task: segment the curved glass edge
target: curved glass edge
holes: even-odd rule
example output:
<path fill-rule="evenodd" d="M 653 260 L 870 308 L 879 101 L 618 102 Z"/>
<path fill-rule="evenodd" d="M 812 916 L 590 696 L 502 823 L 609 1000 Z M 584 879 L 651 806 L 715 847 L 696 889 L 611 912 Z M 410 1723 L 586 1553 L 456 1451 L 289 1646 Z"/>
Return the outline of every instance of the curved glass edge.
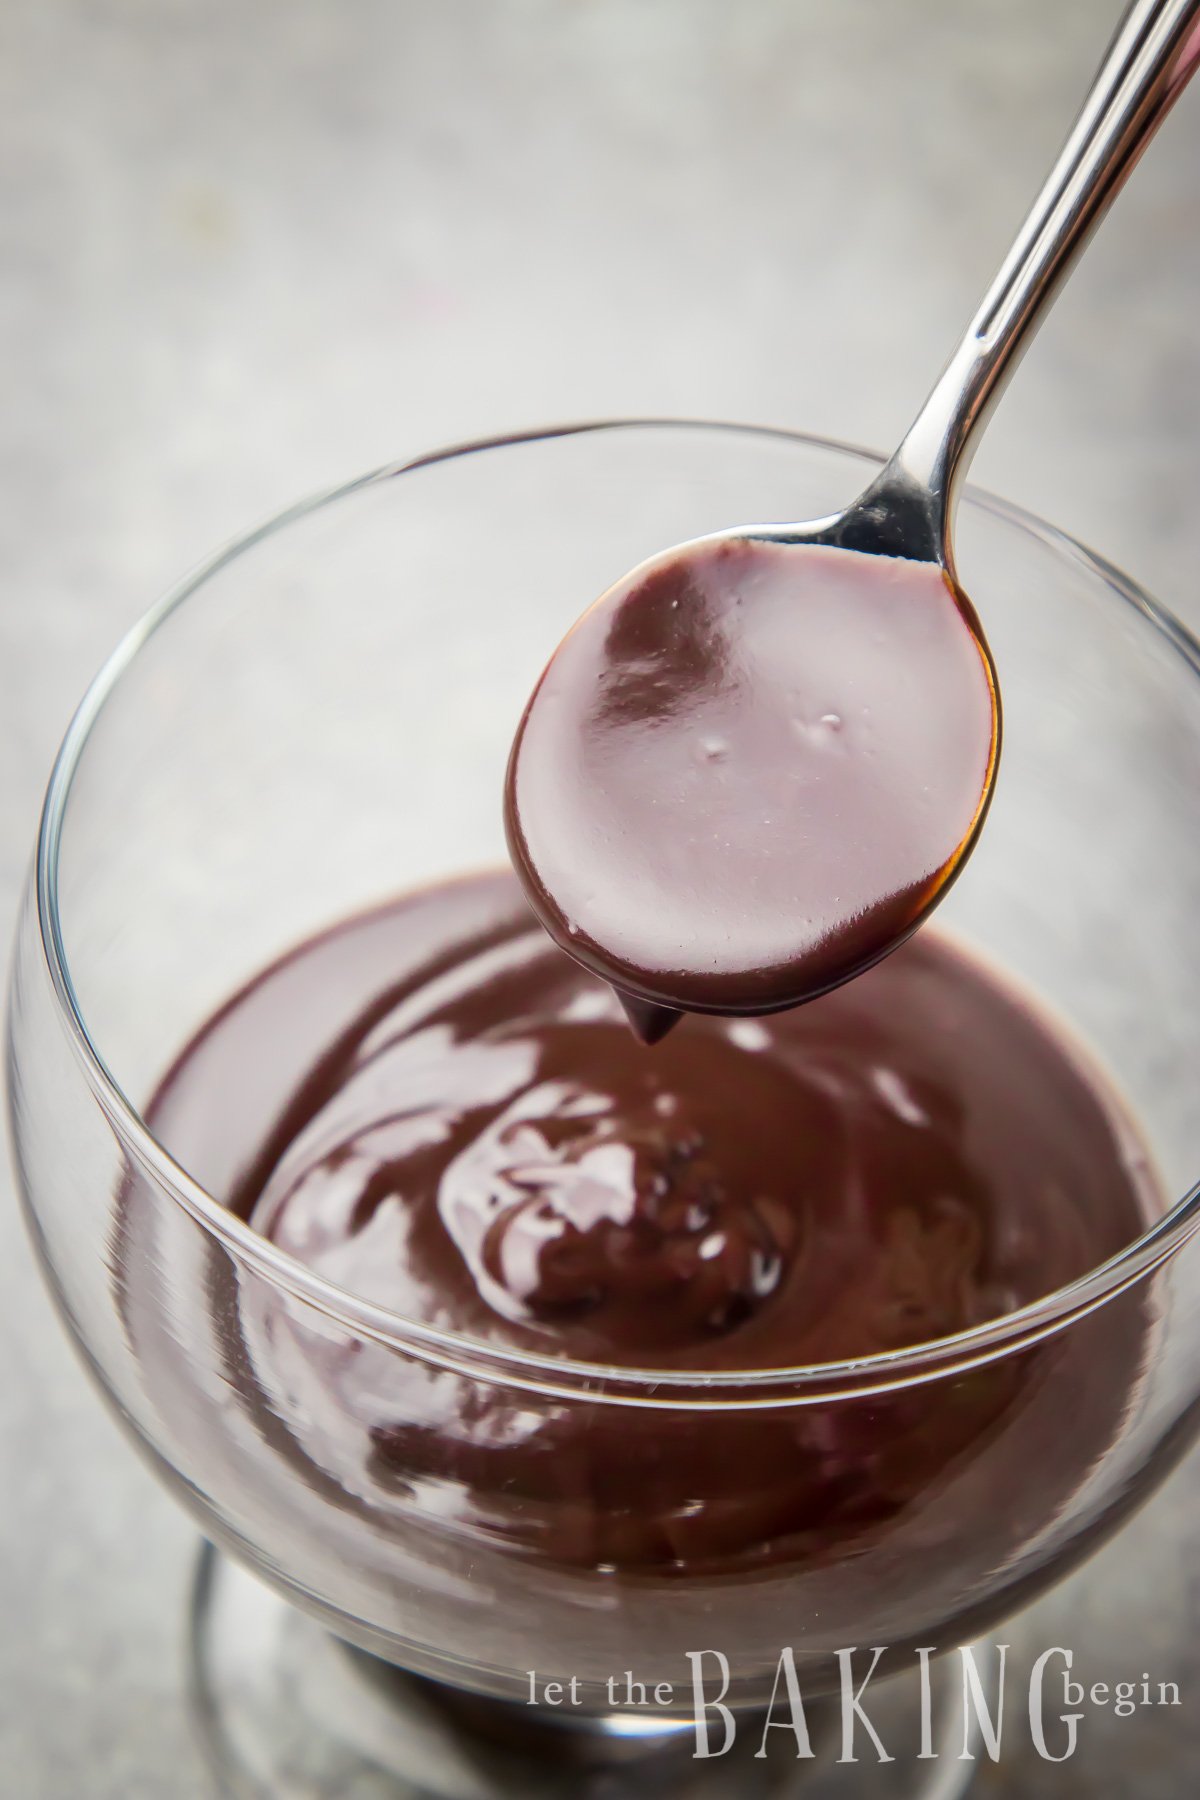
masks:
<path fill-rule="evenodd" d="M 117 1081 L 87 1029 L 71 979 L 59 915 L 58 884 L 62 835 L 73 778 L 94 724 L 121 678 L 151 636 L 174 611 L 232 561 L 295 522 L 393 478 L 465 456 L 572 436 L 631 430 L 720 431 L 802 445 L 880 466 L 885 458 L 862 447 L 778 427 L 713 420 L 654 416 L 565 423 L 450 445 L 411 459 L 393 462 L 301 501 L 227 544 L 156 602 L 126 634 L 91 682 L 70 722 L 52 769 L 40 821 L 33 878 L 41 943 L 58 1015 L 94 1096 L 127 1154 L 149 1178 L 241 1263 L 272 1285 L 363 1338 L 472 1379 L 487 1379 L 550 1398 L 690 1410 L 800 1405 L 881 1394 L 958 1374 L 1048 1338 L 1139 1282 L 1179 1250 L 1200 1226 L 1200 1180 L 1136 1241 L 1083 1277 L 1010 1314 L 941 1339 L 848 1361 L 763 1370 L 704 1372 L 602 1365 L 512 1349 L 421 1323 L 365 1301 L 313 1272 L 261 1236 L 192 1178 L 159 1143 Z M 1200 677 L 1200 643 L 1183 624 L 1107 560 L 1021 507 L 969 486 L 965 499 L 1052 545 L 1091 572 L 1144 618 Z"/>

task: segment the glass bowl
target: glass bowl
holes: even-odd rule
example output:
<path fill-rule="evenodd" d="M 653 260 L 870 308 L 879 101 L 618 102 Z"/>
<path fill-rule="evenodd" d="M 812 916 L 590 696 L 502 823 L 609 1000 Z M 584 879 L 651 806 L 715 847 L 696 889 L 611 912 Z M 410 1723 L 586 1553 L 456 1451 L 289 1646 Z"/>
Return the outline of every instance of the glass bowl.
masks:
<path fill-rule="evenodd" d="M 65 1325 L 117 1416 L 210 1541 L 358 1653 L 378 1692 L 389 1664 L 495 1742 L 548 1720 L 545 1682 L 576 1683 L 569 1725 L 598 1738 L 626 1740 L 688 1731 L 696 1707 L 685 1652 L 720 1651 L 734 1713 L 766 1707 L 787 1644 L 808 1696 L 836 1690 L 842 1647 L 886 1645 L 885 1669 L 976 1638 L 1063 1574 L 1118 1525 L 1188 1444 L 1200 1389 L 1200 1253 L 1187 1245 L 1200 1218 L 1200 958 L 1200 651 L 1183 629 L 1112 568 L 1049 526 L 975 491 L 960 509 L 959 570 L 992 643 L 1004 700 L 1007 741 L 987 830 L 937 918 L 1036 994 L 1101 1063 L 1138 1120 L 1165 1192 L 1163 1212 L 1124 1253 L 1043 1301 L 956 1337 L 839 1365 L 708 1376 L 591 1366 L 503 1350 L 407 1320 L 333 1286 L 262 1238 L 226 1207 L 241 1126 L 273 1117 L 331 1025 L 316 1016 L 288 1022 L 269 1066 L 215 1075 L 208 1117 L 150 1129 L 144 1111 L 180 1048 L 228 997 L 299 942 L 393 894 L 504 860 L 499 793 L 514 722 L 549 651 L 588 600 L 657 548 L 752 519 L 821 517 L 859 492 L 879 463 L 865 452 L 783 431 L 672 421 L 618 421 L 462 446 L 385 469 L 297 507 L 233 545 L 162 601 L 120 646 L 85 697 L 54 767 L 16 946 L 9 1021 L 10 1100 L 20 1188 L 39 1257 Z M 515 1496 L 409 1442 L 384 1481 L 370 1432 L 331 1432 L 315 1347 L 368 1359 L 374 1390 L 399 1398 L 436 1381 L 477 1385 L 548 1441 L 568 1413 L 596 1471 L 657 1446 L 691 1486 L 668 1499 L 712 1519 L 738 1487 L 739 1470 L 703 1454 L 714 1412 L 779 1473 L 761 1494 L 761 1534 L 790 1533 L 788 1555 L 760 1568 L 744 1534 L 686 1581 L 614 1505 L 588 1542 L 574 1536 L 568 1484 L 555 1478 Z M 607 1682 L 626 1671 L 673 1694 L 650 1725 L 621 1724 Z M 426 1780 L 466 1794 L 462 1772 Z M 211 1562 L 199 1588 L 213 1618 Z"/>

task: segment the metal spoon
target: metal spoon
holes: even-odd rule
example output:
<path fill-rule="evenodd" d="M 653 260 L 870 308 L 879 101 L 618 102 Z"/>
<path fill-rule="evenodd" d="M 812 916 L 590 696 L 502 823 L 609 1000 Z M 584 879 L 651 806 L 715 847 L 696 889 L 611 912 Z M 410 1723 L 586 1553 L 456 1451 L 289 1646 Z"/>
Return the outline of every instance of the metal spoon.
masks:
<path fill-rule="evenodd" d="M 588 615 L 615 620 L 619 606 L 674 581 L 676 596 L 657 615 L 668 627 L 702 590 L 720 556 L 737 558 L 749 545 L 850 552 L 936 568 L 961 599 L 954 572 L 952 532 L 956 491 L 994 404 L 1090 235 L 1200 60 L 1200 0 L 1134 0 L 1119 26 L 1070 136 L 965 335 L 895 453 L 862 495 L 837 516 L 799 524 L 747 526 L 683 544 L 649 560 L 602 597 Z M 991 753 L 979 763 L 982 791 L 975 815 L 966 812 L 962 839 L 931 880 L 931 863 L 913 869 L 912 904 L 880 906 L 876 932 L 863 935 L 859 910 L 855 943 L 790 976 L 783 962 L 705 987 L 672 974 L 648 979 L 638 958 L 611 954 L 614 940 L 590 935 L 555 891 L 555 875 L 566 871 L 579 899 L 579 848 L 559 854 L 586 793 L 550 793 L 558 819 L 544 818 L 540 835 L 527 831 L 516 783 L 523 740 L 545 684 L 568 645 L 579 659 L 578 627 L 564 642 L 522 720 L 510 766 L 507 817 L 514 863 L 541 921 L 563 947 L 614 984 L 638 1033 L 650 1042 L 668 1030 L 681 1009 L 739 1012 L 769 1011 L 825 991 L 893 949 L 939 899 L 975 840 L 994 780 L 1000 723 L 989 652 L 970 606 L 963 609 L 992 684 Z M 669 910 L 670 893 L 632 895 L 624 918 Z M 637 805 L 646 745 L 662 743 L 662 729 L 629 751 L 630 788 Z M 708 951 L 720 945 L 739 899 L 731 885 L 729 916 L 709 919 Z M 933 772 L 955 756 L 955 745 L 925 744 L 925 772 Z M 676 655 L 673 680 L 685 689 L 698 653 L 688 645 L 686 659 Z M 722 875 L 716 856 L 691 884 L 694 893 Z M 610 673 L 586 668 L 571 693 L 586 692 Z M 597 865 L 616 835 L 609 829 L 586 847 Z M 640 668 L 648 666 L 645 636 L 656 630 L 648 605 L 637 616 L 644 621 Z M 778 840 L 752 878 L 777 871 Z M 742 776 L 747 797 L 761 784 L 761 766 Z M 571 749 L 558 726 L 551 760 Z M 901 668 L 898 680 L 919 685 L 923 671 Z M 778 892 L 765 903 L 758 930 L 777 909 Z M 561 718 L 565 698 L 561 684 L 551 700 Z M 701 572 L 691 590 L 681 584 L 690 567 Z M 540 772 L 527 791 L 549 793 Z M 613 766 L 608 746 L 596 763 Z M 849 819 L 850 836 L 866 822 Z"/>

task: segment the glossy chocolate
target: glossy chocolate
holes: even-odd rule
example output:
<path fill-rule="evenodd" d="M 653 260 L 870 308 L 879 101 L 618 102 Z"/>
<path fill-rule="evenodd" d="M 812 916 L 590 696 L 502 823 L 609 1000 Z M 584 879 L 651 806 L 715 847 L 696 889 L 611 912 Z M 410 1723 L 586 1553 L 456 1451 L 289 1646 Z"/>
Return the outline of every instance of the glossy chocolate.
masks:
<path fill-rule="evenodd" d="M 276 1244 L 346 1289 L 409 1317 L 501 1344 L 624 1366 L 751 1370 L 849 1358 L 946 1335 L 1027 1302 L 1091 1268 L 1138 1234 L 1157 1199 L 1137 1141 L 1116 1106 L 1069 1049 L 1001 982 L 934 932 L 925 932 L 862 978 L 802 1009 L 757 1020 L 689 1019 L 651 1056 L 632 1039 L 610 992 L 552 945 L 530 917 L 512 877 L 497 873 L 414 896 L 311 942 L 237 997 L 183 1055 L 151 1110 L 162 1139 L 202 1177 L 237 1168 L 228 1199 Z M 763 1412 L 679 1413 L 550 1400 L 444 1372 L 321 1324 L 261 1282 L 221 1301 L 231 1391 L 259 1395 L 265 1428 L 316 1484 L 403 1525 L 430 1517 L 558 1564 L 686 1576 L 867 1554 L 888 1556 L 896 1637 L 935 1590 L 928 1563 L 895 1564 L 896 1548 L 936 1528 L 939 1584 L 968 1604 L 974 1579 L 1044 1527 L 1116 1436 L 1142 1360 L 1149 1322 L 1136 1295 L 1058 1340 L 954 1379 L 874 1398 Z M 266 1070 L 281 1056 L 305 1069 L 272 1124 L 256 1113 Z"/>
<path fill-rule="evenodd" d="M 676 1009 L 755 1014 L 795 1005 L 865 969 L 904 939 L 946 889 L 974 837 L 989 789 L 998 738 L 998 711 L 990 666 L 971 610 L 938 566 L 830 548 L 723 539 L 656 562 L 603 597 L 572 629 L 545 670 L 517 731 L 506 782 L 505 817 L 512 859 L 536 914 L 558 944 L 633 1000 L 630 1020 L 648 1040 L 663 1035 Z"/>

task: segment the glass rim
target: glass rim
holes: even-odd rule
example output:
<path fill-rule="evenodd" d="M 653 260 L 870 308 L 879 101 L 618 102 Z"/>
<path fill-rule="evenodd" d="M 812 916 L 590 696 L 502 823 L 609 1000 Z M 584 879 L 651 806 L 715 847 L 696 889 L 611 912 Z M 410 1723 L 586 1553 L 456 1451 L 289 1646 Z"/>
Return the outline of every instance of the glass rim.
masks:
<path fill-rule="evenodd" d="M 94 1096 L 126 1155 L 215 1241 L 269 1284 L 360 1336 L 452 1372 L 558 1398 L 690 1410 L 803 1404 L 845 1396 L 880 1394 L 967 1370 L 1049 1337 L 1132 1286 L 1174 1254 L 1200 1225 L 1200 1180 L 1134 1241 L 1080 1278 L 1021 1308 L 948 1336 L 848 1360 L 766 1369 L 712 1371 L 612 1366 L 516 1348 L 426 1324 L 363 1299 L 319 1275 L 265 1238 L 195 1180 L 162 1145 L 115 1078 L 83 1018 L 66 953 L 59 906 L 59 868 L 63 830 L 73 781 L 94 725 L 122 677 L 156 629 L 236 558 L 291 525 L 358 492 L 418 470 L 485 452 L 594 433 L 661 429 L 764 437 L 879 465 L 886 459 L 857 445 L 780 427 L 703 419 L 652 416 L 563 423 L 462 442 L 382 466 L 289 506 L 227 544 L 161 597 L 126 633 L 90 683 L 67 728 L 49 779 L 38 832 L 35 879 L 38 926 L 58 1014 Z M 1027 510 L 971 486 L 963 498 L 1080 564 L 1144 619 L 1200 680 L 1200 640 L 1113 564 Z"/>

